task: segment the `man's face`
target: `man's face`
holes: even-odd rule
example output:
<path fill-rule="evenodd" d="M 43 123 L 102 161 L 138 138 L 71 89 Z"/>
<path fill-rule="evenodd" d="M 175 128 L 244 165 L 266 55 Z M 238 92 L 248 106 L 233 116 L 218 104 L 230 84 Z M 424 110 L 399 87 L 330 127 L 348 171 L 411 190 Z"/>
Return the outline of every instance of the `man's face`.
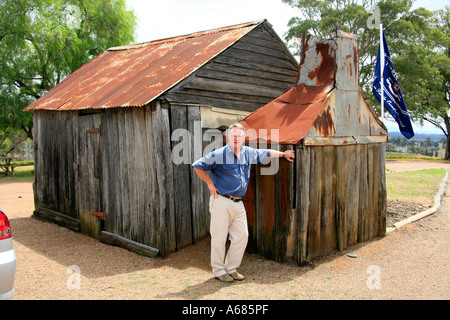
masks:
<path fill-rule="evenodd" d="M 232 148 L 241 147 L 245 140 L 245 134 L 243 130 L 236 128 L 232 128 L 228 133 L 227 138 L 228 136 L 228 142 Z"/>

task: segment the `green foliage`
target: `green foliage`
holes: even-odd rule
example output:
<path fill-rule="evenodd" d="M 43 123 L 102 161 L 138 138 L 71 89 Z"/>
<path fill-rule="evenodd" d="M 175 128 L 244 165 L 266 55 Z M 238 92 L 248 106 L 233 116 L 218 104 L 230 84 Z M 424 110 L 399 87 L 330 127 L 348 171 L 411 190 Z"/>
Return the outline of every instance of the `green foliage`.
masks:
<path fill-rule="evenodd" d="M 22 161 L 13 161 L 13 164 L 18 167 L 27 166 L 34 166 L 34 161 L 32 160 L 26 160 Z"/>
<path fill-rule="evenodd" d="M 109 47 L 128 44 L 134 41 L 135 37 L 136 18 L 133 11 L 127 10 L 125 0 L 0 0 L 0 69 L 0 131 L 21 129 L 26 132 L 28 137 L 32 138 L 32 112 L 22 112 L 23 108 L 40 97 L 70 74 Z"/>

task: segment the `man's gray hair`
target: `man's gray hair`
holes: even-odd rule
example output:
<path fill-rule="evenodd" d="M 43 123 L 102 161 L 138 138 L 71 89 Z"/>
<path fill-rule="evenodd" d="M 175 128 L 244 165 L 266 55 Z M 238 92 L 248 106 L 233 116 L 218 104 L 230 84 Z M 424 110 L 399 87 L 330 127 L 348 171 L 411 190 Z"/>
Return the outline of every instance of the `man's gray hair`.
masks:
<path fill-rule="evenodd" d="M 243 130 L 244 134 L 245 132 L 245 128 L 242 124 L 238 123 L 233 123 L 235 124 L 230 125 L 228 129 L 227 130 L 227 134 L 231 129 L 236 128 L 242 130 Z"/>

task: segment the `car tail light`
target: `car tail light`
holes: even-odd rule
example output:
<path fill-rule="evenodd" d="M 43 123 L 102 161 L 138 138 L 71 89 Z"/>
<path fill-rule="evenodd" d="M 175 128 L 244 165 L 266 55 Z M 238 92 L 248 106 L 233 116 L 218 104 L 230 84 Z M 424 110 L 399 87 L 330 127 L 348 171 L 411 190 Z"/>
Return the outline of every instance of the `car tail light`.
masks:
<path fill-rule="evenodd" d="M 8 219 L 5 213 L 4 212 L 0 210 L 0 240 L 6 239 L 12 237 L 11 231 L 11 227 Z"/>

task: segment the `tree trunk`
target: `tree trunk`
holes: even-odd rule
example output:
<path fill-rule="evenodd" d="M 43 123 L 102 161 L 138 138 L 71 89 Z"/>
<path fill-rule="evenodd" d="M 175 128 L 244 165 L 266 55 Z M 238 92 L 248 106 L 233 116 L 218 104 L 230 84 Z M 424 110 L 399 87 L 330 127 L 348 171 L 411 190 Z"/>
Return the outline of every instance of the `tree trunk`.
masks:
<path fill-rule="evenodd" d="M 448 135 L 446 136 L 447 140 L 446 143 L 445 160 L 450 160 L 450 135 Z"/>

